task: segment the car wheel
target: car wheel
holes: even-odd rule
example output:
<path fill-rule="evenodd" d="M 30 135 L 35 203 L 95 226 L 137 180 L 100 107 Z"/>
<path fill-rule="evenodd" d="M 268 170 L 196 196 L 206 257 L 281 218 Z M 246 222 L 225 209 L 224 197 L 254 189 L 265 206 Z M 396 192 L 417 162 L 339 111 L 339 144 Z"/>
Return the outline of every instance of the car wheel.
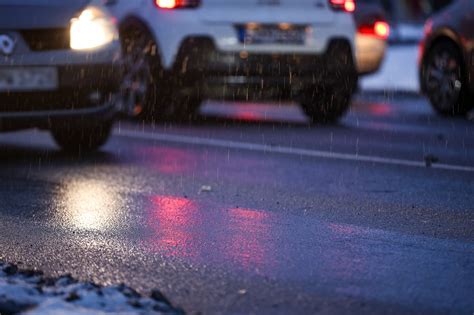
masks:
<path fill-rule="evenodd" d="M 323 88 L 317 89 L 306 90 L 302 98 L 301 103 L 304 111 L 313 123 L 319 123 L 328 124 L 337 122 L 346 112 L 349 109 L 353 92 L 352 93 L 352 88 L 346 90 L 340 89 L 333 89 Z"/>
<path fill-rule="evenodd" d="M 422 76 L 424 89 L 434 109 L 440 114 L 453 116 L 460 115 L 465 115 L 471 108 L 469 93 L 464 75 L 461 55 L 457 47 L 452 43 L 448 41 L 443 41 L 434 45 L 428 53 L 423 66 Z"/>
<path fill-rule="evenodd" d="M 171 117 L 170 115 L 170 120 L 178 122 L 191 122 L 195 120 L 198 116 L 198 111 L 202 101 L 200 98 L 181 96 L 177 94 L 170 101 L 174 103 L 173 109 L 174 107 L 175 111 Z"/>
<path fill-rule="evenodd" d="M 105 122 L 105 123 L 91 127 L 72 127 L 52 128 L 51 133 L 56 143 L 65 151 L 78 154 L 91 152 L 96 150 L 106 143 L 110 135 L 113 123 L 111 122 Z"/>
<path fill-rule="evenodd" d="M 176 91 L 176 85 L 180 86 L 173 77 L 165 72 L 161 66 L 158 48 L 151 34 L 143 27 L 136 23 L 132 23 L 122 28 L 121 33 L 122 46 L 123 50 L 124 77 L 122 85 L 122 100 L 124 110 L 130 117 L 147 118 L 152 120 L 165 121 L 179 121 L 190 120 L 195 117 L 201 101 L 197 99 L 180 95 L 179 91 Z"/>
<path fill-rule="evenodd" d="M 121 29 L 121 39 L 123 55 L 123 78 L 121 87 L 122 105 L 124 112 L 132 117 L 139 117 L 143 118 L 154 114 L 155 109 L 160 90 L 160 86 L 162 71 L 160 65 L 157 48 L 151 35 L 147 30 L 140 26 L 133 24 Z"/>

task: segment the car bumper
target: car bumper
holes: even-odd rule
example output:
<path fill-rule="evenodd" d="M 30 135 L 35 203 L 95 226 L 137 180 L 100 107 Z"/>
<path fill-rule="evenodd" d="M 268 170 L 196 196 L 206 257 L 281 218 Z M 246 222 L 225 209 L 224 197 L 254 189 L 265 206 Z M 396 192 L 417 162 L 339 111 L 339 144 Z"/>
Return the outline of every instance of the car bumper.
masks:
<path fill-rule="evenodd" d="M 121 67 L 118 59 L 110 58 L 119 50 L 109 49 L 100 54 L 96 53 L 87 57 L 86 54 L 79 54 L 72 52 L 60 52 L 49 55 L 52 57 L 56 55 L 57 59 L 51 58 L 54 62 L 48 62 L 39 63 L 37 59 L 30 55 L 25 57 L 21 63 L 18 56 L 7 64 L 4 60 L 0 60 L 0 67 L 39 67 L 43 65 L 56 68 L 58 76 L 58 86 L 52 90 L 44 91 L 20 91 L 0 92 L 0 130 L 20 129 L 33 127 L 42 128 L 50 128 L 55 124 L 65 122 L 71 123 L 80 122 L 85 124 L 98 120 L 111 120 L 116 112 L 116 99 L 121 81 Z"/>
<path fill-rule="evenodd" d="M 360 35 L 359 33 L 356 37 L 356 58 L 357 68 L 360 75 L 365 75 L 373 73 L 379 70 L 384 58 L 386 49 L 386 40 L 376 38 L 372 36 Z"/>
<path fill-rule="evenodd" d="M 350 44 L 343 40 L 331 42 L 325 54 L 318 55 L 312 54 L 284 54 L 252 53 L 244 50 L 237 53 L 222 52 L 215 47 L 210 39 L 202 38 L 192 38 L 184 43 L 178 55 L 171 77 L 175 78 L 171 84 L 181 87 L 183 93 L 199 91 L 201 97 L 216 98 L 251 99 L 282 98 L 288 98 L 311 86 L 322 85 L 326 86 L 347 84 L 351 89 L 357 80 L 357 72 L 354 65 L 353 54 Z"/>
<path fill-rule="evenodd" d="M 120 67 L 112 65 L 105 65 L 86 65 L 58 66 L 59 86 L 53 91 L 40 91 L 20 92 L 0 93 L 0 130 L 20 129 L 33 127 L 49 129 L 56 123 L 67 121 L 71 123 L 75 121 L 81 121 L 85 123 L 96 120 L 111 120 L 116 112 L 116 99 L 120 84 Z"/>

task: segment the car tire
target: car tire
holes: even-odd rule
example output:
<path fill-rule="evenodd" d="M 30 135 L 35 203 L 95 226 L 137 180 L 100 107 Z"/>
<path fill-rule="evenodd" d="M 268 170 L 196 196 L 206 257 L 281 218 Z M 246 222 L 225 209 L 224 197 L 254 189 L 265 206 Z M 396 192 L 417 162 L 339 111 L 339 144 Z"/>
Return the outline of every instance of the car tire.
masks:
<path fill-rule="evenodd" d="M 429 51 L 424 59 L 422 71 L 422 81 L 423 89 L 435 111 L 444 116 L 462 116 L 466 115 L 468 111 L 472 109 L 472 96 L 470 95 L 464 70 L 463 60 L 460 52 L 457 46 L 446 39 L 435 44 Z"/>
<path fill-rule="evenodd" d="M 72 153 L 81 154 L 92 152 L 97 150 L 106 143 L 110 136 L 113 123 L 111 122 L 104 122 L 103 124 L 84 127 L 70 127 L 52 128 L 51 133 L 55 141 L 64 151 Z"/>
<path fill-rule="evenodd" d="M 171 74 L 166 72 L 161 65 L 158 47 L 149 31 L 137 22 L 127 24 L 121 28 L 121 38 L 123 51 L 124 69 L 124 78 L 122 86 L 122 93 L 125 110 L 131 117 L 144 118 L 156 121 L 189 121 L 196 117 L 201 100 L 182 95 L 175 88 L 180 85 Z"/>
<path fill-rule="evenodd" d="M 326 61 L 327 69 L 323 75 L 328 81 L 324 80 L 314 85 L 306 86 L 303 90 L 301 96 L 301 103 L 304 111 L 311 120 L 312 123 L 330 124 L 335 123 L 346 113 L 350 106 L 352 97 L 354 92 L 357 88 L 358 80 L 358 73 L 355 65 L 351 46 L 345 41 L 338 41 L 331 43 L 326 54 L 328 57 Z"/>
<path fill-rule="evenodd" d="M 175 94 L 173 98 L 172 102 L 175 103 L 173 107 L 176 111 L 171 115 L 170 115 L 168 120 L 178 122 L 192 122 L 196 120 L 198 116 L 198 110 L 202 102 L 200 99 L 196 98 L 183 96 Z"/>
<path fill-rule="evenodd" d="M 353 92 L 353 88 L 349 88 L 345 90 L 333 88 L 322 88 L 316 89 L 307 90 L 302 97 L 301 102 L 304 111 L 311 120 L 312 123 L 317 123 L 328 124 L 335 123 L 346 113 L 350 106 Z"/>
<path fill-rule="evenodd" d="M 161 65 L 158 48 L 150 32 L 143 26 L 136 21 L 127 23 L 120 28 L 120 33 L 122 48 L 123 70 L 123 77 L 121 89 L 122 101 L 122 106 L 125 113 L 132 117 L 141 118 L 156 117 L 160 108 L 159 104 L 161 99 L 165 98 L 164 92 L 167 90 L 161 85 L 165 81 L 163 77 L 164 73 Z"/>

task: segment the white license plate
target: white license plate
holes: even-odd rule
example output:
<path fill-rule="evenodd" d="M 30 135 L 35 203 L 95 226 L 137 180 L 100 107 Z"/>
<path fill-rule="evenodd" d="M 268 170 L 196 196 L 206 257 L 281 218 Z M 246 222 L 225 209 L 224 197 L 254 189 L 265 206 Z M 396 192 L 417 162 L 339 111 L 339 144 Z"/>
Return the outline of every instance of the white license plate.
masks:
<path fill-rule="evenodd" d="M 0 92 L 16 92 L 39 91 L 48 91 L 58 89 L 58 73 L 56 68 L 52 67 L 0 67 Z"/>
<path fill-rule="evenodd" d="M 306 36 L 306 28 L 299 26 L 294 26 L 282 29 L 281 27 L 277 26 L 268 26 L 264 26 L 254 27 L 244 27 L 240 30 L 241 42 L 248 44 L 284 44 L 301 45 L 305 44 Z"/>

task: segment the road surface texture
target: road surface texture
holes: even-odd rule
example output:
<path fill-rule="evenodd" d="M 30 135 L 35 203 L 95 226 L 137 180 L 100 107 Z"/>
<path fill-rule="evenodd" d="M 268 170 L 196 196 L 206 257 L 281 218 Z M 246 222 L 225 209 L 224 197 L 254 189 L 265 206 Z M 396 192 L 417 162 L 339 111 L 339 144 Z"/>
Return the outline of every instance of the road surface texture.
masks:
<path fill-rule="evenodd" d="M 36 268 L 53 277 L 68 273 L 79 279 L 106 285 L 124 283 L 145 294 L 153 289 L 162 291 L 173 304 L 192 314 L 246 313 L 270 314 L 447 313 L 474 314 L 474 122 L 467 119 L 442 118 L 434 114 L 425 100 L 414 96 L 366 95 L 357 97 L 349 114 L 336 126 L 310 126 L 296 105 L 206 103 L 202 109 L 206 116 L 192 125 L 120 122 L 104 151 L 83 159 L 58 152 L 47 132 L 30 131 L 0 135 L 0 261 L 20 264 L 25 268 Z"/>

